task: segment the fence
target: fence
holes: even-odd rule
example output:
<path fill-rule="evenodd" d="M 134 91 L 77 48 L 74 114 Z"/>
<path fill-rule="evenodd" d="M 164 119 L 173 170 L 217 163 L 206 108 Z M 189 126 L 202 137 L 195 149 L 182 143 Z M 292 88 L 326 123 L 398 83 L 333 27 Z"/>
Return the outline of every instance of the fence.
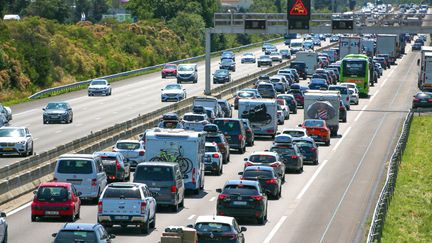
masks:
<path fill-rule="evenodd" d="M 73 90 L 80 87 L 89 85 L 93 79 L 89 79 L 91 80 L 87 80 L 61 86 L 46 89 L 38 92 L 28 97 L 29 99 L 33 99 L 38 98 L 45 95 L 61 91 L 69 90 Z M 151 66 L 134 70 L 114 74 L 106 76 L 100 77 L 100 79 L 106 79 L 108 80 L 127 76 L 132 75 L 159 68 L 161 68 L 166 64 L 160 64 Z M 216 55 L 221 53 L 224 51 L 239 51 L 243 49 L 254 47 L 262 44 L 265 42 L 271 42 L 281 40 L 284 38 L 279 36 L 279 38 L 271 39 L 266 41 L 254 43 L 233 48 L 224 50 L 222 51 L 212 52 L 211 55 Z M 205 55 L 201 55 L 199 56 L 193 57 L 176 61 L 170 62 L 176 64 L 189 62 L 196 61 L 205 57 Z"/>
<path fill-rule="evenodd" d="M 387 177 L 374 210 L 373 216 L 371 224 L 367 238 L 367 243 L 372 243 L 376 241 L 381 242 L 381 238 L 386 215 L 388 210 L 389 204 L 394 192 L 399 168 L 399 166 L 402 160 L 402 156 L 406 146 L 407 141 L 414 112 L 411 110 L 406 117 L 403 125 L 401 134 L 398 141 L 395 149 L 391 157 L 390 162 L 387 173 Z"/>

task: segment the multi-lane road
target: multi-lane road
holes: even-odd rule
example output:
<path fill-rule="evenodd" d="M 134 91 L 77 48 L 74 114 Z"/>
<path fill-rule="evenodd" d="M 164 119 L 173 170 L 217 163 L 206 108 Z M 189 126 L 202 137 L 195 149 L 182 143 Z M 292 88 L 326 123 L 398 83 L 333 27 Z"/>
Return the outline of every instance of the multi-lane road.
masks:
<path fill-rule="evenodd" d="M 410 106 L 412 96 L 417 90 L 416 81 L 418 53 L 412 53 L 407 45 L 407 55 L 398 61 L 398 65 L 386 71 L 375 87 L 371 88 L 369 99 L 361 99 L 359 106 L 352 106 L 352 110 L 348 112 L 348 122 L 341 124 L 338 138 L 333 138 L 329 147 L 319 147 L 320 162 L 318 166 L 305 166 L 303 174 L 287 174 L 281 199 L 269 201 L 269 218 L 264 226 L 257 225 L 253 222 L 239 221 L 249 229 L 245 234 L 247 242 L 360 242 L 364 234 L 363 227 L 368 218 L 369 212 L 374 203 L 379 180 L 397 137 L 404 117 Z M 37 139 L 36 151 L 46 149 L 88 133 L 154 109 L 160 104 L 159 88 L 174 80 L 161 80 L 158 73 L 113 84 L 113 97 L 85 97 L 85 90 L 49 99 L 54 100 L 69 100 L 75 111 L 74 123 L 70 125 L 42 125 L 40 108 L 46 103 L 48 99 L 33 102 L 15 107 L 14 125 L 28 125 Z M 158 212 L 156 229 L 148 235 L 142 235 L 134 229 L 111 231 L 118 236 L 115 242 L 158 242 L 165 227 L 171 225 L 186 225 L 194 222 L 197 216 L 214 214 L 217 197 L 216 189 L 222 187 L 226 180 L 239 178 L 238 173 L 243 167 L 243 158 L 252 152 L 267 149 L 271 145 L 271 140 L 258 140 L 244 155 L 232 154 L 231 162 L 226 165 L 222 176 L 206 176 L 205 192 L 197 196 L 189 195 L 185 202 L 185 207 L 178 213 L 173 213 L 163 209 Z M 30 207 L 26 207 L 8 216 L 10 242 L 50 242 L 52 233 L 57 232 L 63 221 L 30 223 Z M 97 205 L 86 205 L 81 208 L 81 219 L 77 222 L 96 222 Z M 201 94 L 204 86 L 203 66 L 200 62 L 200 82 L 196 85 L 186 85 L 189 95 Z M 300 109 L 298 115 L 293 115 L 279 129 L 286 127 L 296 127 L 303 119 L 303 113 Z M 234 79 L 257 70 L 256 65 L 240 65 L 237 71 L 234 75 Z M 217 65 L 216 59 L 212 65 L 213 70 Z M 261 51 L 255 50 L 257 54 Z"/>

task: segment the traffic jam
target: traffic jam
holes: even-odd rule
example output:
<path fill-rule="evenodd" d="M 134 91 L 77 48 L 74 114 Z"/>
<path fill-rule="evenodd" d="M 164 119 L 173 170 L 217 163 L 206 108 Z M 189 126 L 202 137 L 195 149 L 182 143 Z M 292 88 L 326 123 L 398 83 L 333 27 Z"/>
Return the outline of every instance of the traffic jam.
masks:
<path fill-rule="evenodd" d="M 118 140 L 112 147 L 89 154 L 64 154 L 57 159 L 53 181 L 40 184 L 34 194 L 29 219 L 33 222 L 42 222 L 57 218 L 68 223 L 52 235 L 55 242 L 111 242 L 116 236 L 111 232 L 134 227 L 145 235 L 157 226 L 157 215 L 160 210 L 176 213 L 185 208 L 185 198 L 197 196 L 204 192 L 206 176 L 221 177 L 227 164 L 232 163 L 230 154 L 244 154 L 247 150 L 251 153 L 243 159 L 243 170 L 238 172 L 238 178 L 220 182 L 213 215 L 199 215 L 193 224 L 167 228 L 161 235 L 161 242 L 181 242 L 174 239 L 187 238 L 197 242 L 208 240 L 228 242 L 245 242 L 246 227 L 240 225 L 245 219 L 260 225 L 266 224 L 269 209 L 269 200 L 279 200 L 285 187 L 289 187 L 284 178 L 287 173 L 301 175 L 305 166 L 316 166 L 320 164 L 319 152 L 321 146 L 330 146 L 332 139 L 338 135 L 340 123 L 346 123 L 351 109 L 360 103 L 360 99 L 369 97 L 369 88 L 375 85 L 386 70 L 391 68 L 404 53 L 406 43 L 414 43 L 413 50 L 426 42 L 426 35 L 364 35 L 360 36 L 321 34 L 307 34 L 303 36 L 285 36 L 285 46 L 278 49 L 276 45 L 269 43 L 262 44 L 262 55 L 257 56 L 252 52 L 242 54 L 239 58 L 234 52 L 224 51 L 220 58 L 219 69 L 213 72 L 212 81 L 215 85 L 232 82 L 231 73 L 236 71 L 236 62 L 263 67 L 286 63 L 276 74 L 261 75 L 251 87 L 238 90 L 233 97 L 222 99 L 210 96 L 195 97 L 192 109 L 181 116 L 174 112 L 164 114 L 157 126 L 127 140 Z M 165 86 L 161 91 L 161 102 L 178 102 L 188 97 L 183 83 L 196 83 L 198 79 L 197 64 L 168 64 L 161 70 L 161 79 L 173 78 L 174 82 Z M 22 148 L 16 143 L 10 150 L 2 149 L 3 152 L 17 153 L 24 156 L 33 154 L 33 141 L 27 128 L 3 126 L 0 130 L 0 143 L 13 137 L 25 138 L 27 146 Z M 45 107 L 42 120 L 45 125 L 54 122 L 73 123 L 72 107 L 66 102 L 51 102 Z M 111 95 L 112 91 L 108 81 L 95 78 L 88 88 L 88 95 Z M 75 222 L 80 218 L 81 206 L 87 204 L 97 206 L 96 223 Z M 421 92 L 414 97 L 413 106 L 418 107 L 432 103 L 431 95 Z M 261 151 L 254 151 L 255 140 L 273 141 L 270 147 Z M 293 127 L 284 126 L 286 121 L 302 114 L 303 122 Z M 6 123 L 13 118 L 9 108 L 1 107 L 2 122 Z M 338 42 L 338 46 L 316 51 L 327 40 Z M 432 54 L 420 47 L 422 54 L 422 69 Z M 430 79 L 424 78 L 418 85 L 426 88 Z M 91 241 L 99 236 L 106 241 Z"/>

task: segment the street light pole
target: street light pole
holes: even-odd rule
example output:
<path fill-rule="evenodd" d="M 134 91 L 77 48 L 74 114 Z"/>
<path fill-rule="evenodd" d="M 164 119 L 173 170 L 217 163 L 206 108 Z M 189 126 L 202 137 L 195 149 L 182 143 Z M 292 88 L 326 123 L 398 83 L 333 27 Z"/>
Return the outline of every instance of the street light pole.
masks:
<path fill-rule="evenodd" d="M 206 28 L 205 31 L 205 92 L 204 90 L 205 95 L 211 95 L 211 49 L 211 30 L 210 28 Z"/>

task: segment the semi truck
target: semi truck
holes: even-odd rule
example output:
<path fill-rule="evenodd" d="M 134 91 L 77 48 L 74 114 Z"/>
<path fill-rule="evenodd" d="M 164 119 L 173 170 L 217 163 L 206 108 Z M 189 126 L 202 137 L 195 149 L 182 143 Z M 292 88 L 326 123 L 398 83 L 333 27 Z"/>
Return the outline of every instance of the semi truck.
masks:
<path fill-rule="evenodd" d="M 432 89 L 432 47 L 430 46 L 423 46 L 421 49 L 421 56 L 418 62 L 418 64 L 420 67 L 419 77 L 418 82 L 418 87 L 422 90 L 426 90 L 431 91 Z"/>
<path fill-rule="evenodd" d="M 361 38 L 359 37 L 340 37 L 339 44 L 339 55 L 340 59 L 343 59 L 346 55 L 351 54 L 360 54 L 362 53 L 361 46 Z"/>
<path fill-rule="evenodd" d="M 378 35 L 377 36 L 377 43 L 376 54 L 388 54 L 389 56 L 389 60 L 392 65 L 394 65 L 399 54 L 398 53 L 398 38 L 400 38 L 396 35 L 390 34 L 380 34 Z"/>

